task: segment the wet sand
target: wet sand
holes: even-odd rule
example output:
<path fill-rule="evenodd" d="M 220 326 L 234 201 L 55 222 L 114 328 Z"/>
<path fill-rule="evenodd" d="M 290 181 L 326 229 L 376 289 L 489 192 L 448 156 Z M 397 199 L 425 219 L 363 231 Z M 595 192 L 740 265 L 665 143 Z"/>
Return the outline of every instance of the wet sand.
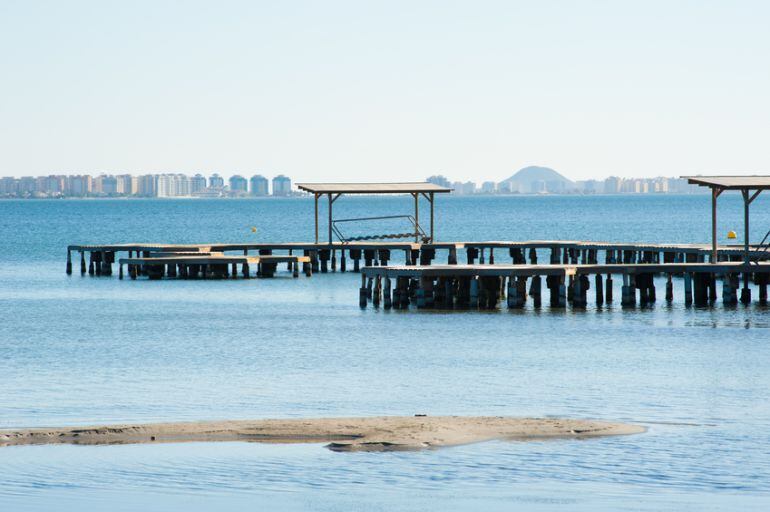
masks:
<path fill-rule="evenodd" d="M 376 451 L 420 449 L 473 443 L 497 439 L 522 440 L 556 438 L 581 438 L 642 433 L 646 428 L 637 425 L 577 419 L 439 416 L 409 416 L 402 417 L 325 418 L 311 419 L 277 419 L 110 425 L 87 427 L 41 428 L 7 430 L 0 430 L 0 446 L 54 444 L 75 444 L 86 445 L 148 443 L 241 441 L 272 443 L 327 443 L 328 448 L 337 451 Z"/>

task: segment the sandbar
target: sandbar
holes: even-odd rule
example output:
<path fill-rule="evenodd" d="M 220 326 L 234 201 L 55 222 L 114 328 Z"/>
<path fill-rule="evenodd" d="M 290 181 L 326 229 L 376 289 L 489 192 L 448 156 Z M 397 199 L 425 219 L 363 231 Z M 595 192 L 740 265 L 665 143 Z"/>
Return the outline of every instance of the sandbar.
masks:
<path fill-rule="evenodd" d="M 467 444 L 492 440 L 530 440 L 556 438 L 583 438 L 643 433 L 645 428 L 637 425 L 580 419 L 534 418 L 522 418 L 495 416 L 415 416 L 291 419 L 272 419 L 160 423 L 0 430 L 0 446 L 54 444 L 71 444 L 86 445 L 152 443 L 240 441 L 270 443 L 327 443 L 327 448 L 336 451 L 381 451 L 422 449 Z"/>

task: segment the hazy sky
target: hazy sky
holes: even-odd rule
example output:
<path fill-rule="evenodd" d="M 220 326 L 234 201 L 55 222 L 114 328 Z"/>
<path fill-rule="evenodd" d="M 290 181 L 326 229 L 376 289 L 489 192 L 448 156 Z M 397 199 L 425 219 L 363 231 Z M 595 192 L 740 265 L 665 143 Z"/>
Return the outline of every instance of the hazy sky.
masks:
<path fill-rule="evenodd" d="M 0 0 L 0 176 L 75 171 L 100 172 L 197 171 L 286 173 L 296 180 L 415 180 L 440 172 L 456 179 L 502 179 L 529 164 L 549 165 L 571 178 L 726 172 L 770 173 L 770 2 L 764 1 L 434 1 L 274 1 L 69 1 Z"/>

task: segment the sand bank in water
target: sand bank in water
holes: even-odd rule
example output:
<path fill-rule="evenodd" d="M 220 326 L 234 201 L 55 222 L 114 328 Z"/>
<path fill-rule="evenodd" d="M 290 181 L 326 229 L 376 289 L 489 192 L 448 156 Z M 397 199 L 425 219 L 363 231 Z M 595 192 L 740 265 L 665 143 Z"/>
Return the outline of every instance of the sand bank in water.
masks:
<path fill-rule="evenodd" d="M 370 450 L 374 451 L 416 449 L 473 443 L 495 439 L 519 440 L 553 438 L 581 438 L 614 435 L 626 435 L 644 432 L 645 428 L 635 425 L 571 419 L 491 417 L 437 417 L 415 416 L 411 417 L 384 417 L 252 420 L 141 424 L 59 428 L 40 428 L 16 430 L 0 430 L 0 445 L 61 444 L 108 444 L 237 441 L 276 443 L 307 443 L 328 442 L 327 448 L 338 451 Z"/>

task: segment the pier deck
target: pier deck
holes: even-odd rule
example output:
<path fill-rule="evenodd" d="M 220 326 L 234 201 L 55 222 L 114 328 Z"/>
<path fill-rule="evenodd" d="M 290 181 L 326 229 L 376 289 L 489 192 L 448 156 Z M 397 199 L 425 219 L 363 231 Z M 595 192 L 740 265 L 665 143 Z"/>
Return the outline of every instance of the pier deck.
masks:
<path fill-rule="evenodd" d="M 673 297 L 672 277 L 683 277 L 685 282 L 685 302 L 699 304 L 716 299 L 716 280 L 723 279 L 723 298 L 727 304 L 737 300 L 741 281 L 740 301 L 751 302 L 751 282 L 758 287 L 760 302 L 765 302 L 770 255 L 766 246 L 750 246 L 751 264 L 744 264 L 745 248 L 737 245 L 717 246 L 717 260 L 713 262 L 713 248 L 707 244 L 655 243 L 563 240 L 496 241 L 492 240 L 431 243 L 367 241 L 329 244 L 300 242 L 258 243 L 72 245 L 68 247 L 67 272 L 72 273 L 71 251 L 81 252 L 80 274 L 111 275 L 117 253 L 126 253 L 127 257 L 119 259 L 121 276 L 124 265 L 128 265 L 130 276 L 200 278 L 237 276 L 239 271 L 245 277 L 250 277 L 250 266 L 257 266 L 257 277 L 269 277 L 275 274 L 278 263 L 286 263 L 296 277 L 300 263 L 307 276 L 315 272 L 363 270 L 362 305 L 373 296 L 372 289 L 380 285 L 379 297 L 392 278 L 396 280 L 396 288 L 403 297 L 417 299 L 416 292 L 422 290 L 429 304 L 440 304 L 452 288 L 452 303 L 473 303 L 471 289 L 486 290 L 498 287 L 497 295 L 484 292 L 496 304 L 514 281 L 510 303 L 515 305 L 527 298 L 526 287 L 529 279 L 534 303 L 539 303 L 540 278 L 546 278 L 552 305 L 585 304 L 584 292 L 589 289 L 588 275 L 594 276 L 597 304 L 612 299 L 612 275 L 623 276 L 623 305 L 635 304 L 637 289 L 642 303 L 655 299 L 653 276 L 664 275 L 668 278 L 666 297 Z M 403 266 L 391 263 L 399 253 L 403 253 Z M 605 291 L 598 292 L 605 275 L 607 282 Z M 445 253 L 446 259 L 438 258 L 439 252 Z M 465 253 L 464 261 L 460 261 L 460 251 Z M 433 293 L 436 287 L 442 288 L 443 292 Z"/>
<path fill-rule="evenodd" d="M 251 277 L 250 270 L 253 265 L 257 270 L 256 277 L 274 277 L 278 263 L 287 263 L 288 269 L 297 278 L 299 274 L 299 265 L 302 264 L 303 271 L 308 277 L 312 274 L 309 256 L 279 255 L 249 256 L 231 256 L 220 253 L 202 253 L 188 252 L 184 253 L 160 252 L 151 254 L 147 257 L 136 257 L 120 258 L 119 263 L 119 278 L 123 279 L 123 266 L 127 265 L 129 276 L 134 279 L 141 275 L 154 279 L 166 277 L 193 278 L 225 278 L 238 276 L 238 265 L 241 265 L 241 275 L 245 278 Z"/>
<path fill-rule="evenodd" d="M 713 263 L 696 262 L 664 263 L 556 264 L 543 265 L 531 264 L 510 265 L 496 264 L 364 267 L 361 272 L 360 306 L 365 308 L 370 301 L 376 306 L 383 304 L 385 308 L 407 309 L 413 303 L 419 308 L 453 308 L 457 307 L 495 309 L 501 299 L 507 298 L 508 308 L 522 308 L 530 296 L 536 308 L 542 305 L 542 277 L 550 293 L 550 306 L 565 307 L 568 303 L 577 308 L 585 307 L 588 301 L 587 292 L 592 287 L 589 275 L 594 277 L 594 296 L 597 306 L 613 300 L 613 275 L 621 275 L 621 306 L 634 306 L 638 302 L 643 305 L 657 301 L 654 276 L 664 276 L 666 283 L 665 300 L 672 301 L 674 297 L 673 276 L 683 277 L 684 304 L 705 305 L 717 299 L 717 279 L 722 279 L 722 299 L 728 306 L 738 302 L 738 289 L 743 278 L 739 301 L 745 304 L 751 303 L 752 284 L 758 288 L 759 304 L 767 304 L 767 287 L 770 275 L 770 261 L 746 265 L 743 261 Z"/>

